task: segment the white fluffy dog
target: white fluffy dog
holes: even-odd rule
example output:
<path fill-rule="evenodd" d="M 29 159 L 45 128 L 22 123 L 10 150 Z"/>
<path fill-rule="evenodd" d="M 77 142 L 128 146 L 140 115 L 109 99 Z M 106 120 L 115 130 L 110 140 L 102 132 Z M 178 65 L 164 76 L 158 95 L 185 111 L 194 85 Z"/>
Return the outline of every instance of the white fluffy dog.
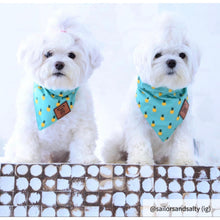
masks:
<path fill-rule="evenodd" d="M 100 65 L 102 59 L 96 44 L 90 33 L 87 29 L 74 18 L 70 17 L 57 17 L 50 20 L 45 32 L 36 36 L 30 38 L 20 47 L 19 58 L 21 63 L 25 68 L 26 74 L 17 97 L 17 118 L 14 133 L 5 147 L 5 156 L 4 161 L 11 162 L 59 162 L 68 161 L 72 163 L 90 163 L 99 162 L 94 153 L 96 145 L 97 133 L 93 110 L 93 104 L 90 90 L 86 84 L 94 69 Z M 46 103 L 48 94 L 51 94 L 53 103 L 57 97 L 57 111 L 50 103 Z M 48 118 L 49 113 L 54 116 L 48 120 L 40 121 L 40 116 Z M 45 94 L 39 95 L 42 90 Z M 56 91 L 60 92 L 57 96 Z M 36 106 L 42 104 L 39 108 Z M 34 92 L 38 92 L 37 96 Z"/>
<path fill-rule="evenodd" d="M 200 57 L 197 47 L 192 43 L 191 39 L 187 34 L 184 25 L 172 16 L 165 16 L 151 35 L 146 36 L 147 41 L 137 47 L 134 54 L 134 58 L 138 76 L 138 84 L 136 79 L 123 114 L 124 118 L 121 134 L 116 134 L 106 142 L 102 152 L 103 159 L 107 162 L 117 162 L 121 160 L 122 152 L 127 152 L 127 163 L 134 163 L 145 164 L 164 163 L 186 165 L 195 165 L 193 138 L 191 130 L 191 104 L 192 96 L 186 88 L 192 82 L 199 65 Z M 135 90 L 136 92 L 136 100 L 135 97 Z M 168 106 L 167 110 L 164 108 Z M 178 124 L 181 120 L 183 122 Z"/>

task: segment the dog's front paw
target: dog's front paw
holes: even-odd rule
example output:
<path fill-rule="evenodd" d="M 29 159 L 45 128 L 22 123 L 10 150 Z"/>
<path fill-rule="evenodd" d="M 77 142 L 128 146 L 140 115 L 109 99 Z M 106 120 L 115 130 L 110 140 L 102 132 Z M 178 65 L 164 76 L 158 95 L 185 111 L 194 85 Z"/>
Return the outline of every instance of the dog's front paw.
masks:
<path fill-rule="evenodd" d="M 150 165 L 154 165 L 154 161 L 153 157 L 152 157 L 145 155 L 140 155 L 136 156 L 133 154 L 129 154 L 131 155 L 128 155 L 127 163 L 130 164 L 139 164 L 143 165 L 147 164 Z"/>
<path fill-rule="evenodd" d="M 92 155 L 88 157 L 89 156 L 85 157 L 87 156 L 83 157 L 77 157 L 79 158 L 75 157 L 71 157 L 71 156 L 70 154 L 69 162 L 72 164 L 76 163 L 83 164 L 95 164 L 100 163 L 99 159 L 94 155 Z"/>
<path fill-rule="evenodd" d="M 174 159 L 169 161 L 169 164 L 172 165 L 182 165 L 182 166 L 184 165 L 189 166 L 193 166 L 197 165 L 195 160 L 192 158 L 176 158 Z"/>

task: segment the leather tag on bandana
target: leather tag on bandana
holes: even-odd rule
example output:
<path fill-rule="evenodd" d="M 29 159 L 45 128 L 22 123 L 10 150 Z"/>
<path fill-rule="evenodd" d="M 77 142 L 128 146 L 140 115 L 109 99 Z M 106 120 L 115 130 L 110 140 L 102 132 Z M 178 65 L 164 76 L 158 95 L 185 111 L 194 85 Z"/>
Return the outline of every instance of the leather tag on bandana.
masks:
<path fill-rule="evenodd" d="M 59 119 L 63 117 L 71 111 L 67 102 L 67 101 L 63 103 L 56 108 L 54 110 L 55 116 L 56 114 L 57 119 Z"/>
<path fill-rule="evenodd" d="M 179 114 L 182 118 L 183 119 L 185 119 L 185 117 L 188 111 L 189 105 L 189 104 L 186 99 L 185 99 L 181 108 Z"/>

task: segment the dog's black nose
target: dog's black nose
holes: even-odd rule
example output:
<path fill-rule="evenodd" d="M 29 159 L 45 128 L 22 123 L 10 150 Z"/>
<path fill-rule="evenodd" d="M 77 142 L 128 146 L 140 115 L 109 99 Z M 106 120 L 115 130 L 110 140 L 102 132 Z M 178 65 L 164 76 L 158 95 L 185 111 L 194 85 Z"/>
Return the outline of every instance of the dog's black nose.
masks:
<path fill-rule="evenodd" d="M 55 66 L 57 70 L 62 70 L 64 67 L 64 63 L 59 61 L 55 63 Z"/>
<path fill-rule="evenodd" d="M 172 59 L 169 60 L 168 59 L 166 63 L 169 68 L 174 68 L 176 65 L 176 61 Z"/>

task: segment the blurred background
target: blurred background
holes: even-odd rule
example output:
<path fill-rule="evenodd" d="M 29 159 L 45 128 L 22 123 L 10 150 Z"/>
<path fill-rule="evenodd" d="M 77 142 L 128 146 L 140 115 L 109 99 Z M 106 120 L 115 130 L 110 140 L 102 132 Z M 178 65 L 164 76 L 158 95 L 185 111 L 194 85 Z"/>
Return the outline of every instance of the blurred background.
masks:
<path fill-rule="evenodd" d="M 98 147 L 102 145 L 103 141 L 118 125 L 118 121 L 120 117 L 120 109 L 123 99 L 126 95 L 131 82 L 135 75 L 135 69 L 132 56 L 135 46 L 145 37 L 152 27 L 152 19 L 164 12 L 173 12 L 180 15 L 185 21 L 191 31 L 193 37 L 199 44 L 202 54 L 201 65 L 194 84 L 194 101 L 193 112 L 194 110 L 195 136 L 196 140 L 200 142 L 201 163 L 207 165 L 220 164 L 220 141 L 219 128 L 220 120 L 219 111 L 220 107 L 218 93 L 220 75 L 218 65 L 220 57 L 219 53 L 220 49 L 220 4 L 70 4 L 0 4 L 0 61 L 1 65 L 0 80 L 0 99 L 1 103 L 0 114 L 0 156 L 3 155 L 3 147 L 12 133 L 15 124 L 16 116 L 15 107 L 16 95 L 23 73 L 23 67 L 17 64 L 16 55 L 19 44 L 26 36 L 36 32 L 40 32 L 44 30 L 44 26 L 50 16 L 58 10 L 64 11 L 80 17 L 92 32 L 98 41 L 104 58 L 104 60 L 100 68 L 96 70 L 90 80 L 90 85 L 94 99 L 95 112 L 99 134 Z"/>

